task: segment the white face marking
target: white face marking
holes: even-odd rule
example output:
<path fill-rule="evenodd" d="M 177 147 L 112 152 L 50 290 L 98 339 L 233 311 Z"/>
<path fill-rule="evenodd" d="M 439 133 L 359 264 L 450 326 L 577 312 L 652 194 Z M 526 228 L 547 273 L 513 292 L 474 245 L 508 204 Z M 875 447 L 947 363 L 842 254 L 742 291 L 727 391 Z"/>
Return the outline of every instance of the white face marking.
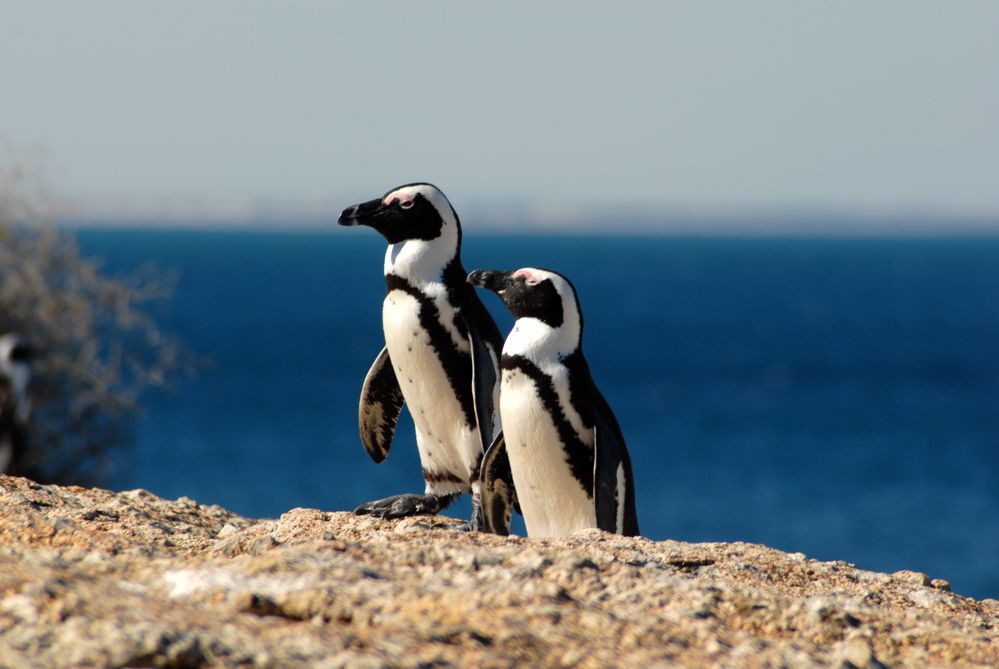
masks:
<path fill-rule="evenodd" d="M 407 279 L 419 287 L 426 283 L 439 282 L 444 268 L 458 254 L 458 222 L 450 203 L 441 191 L 427 183 L 398 189 L 386 195 L 383 201 L 386 205 L 399 200 L 406 209 L 406 202 L 411 207 L 417 195 L 423 196 L 435 208 L 443 223 L 439 236 L 431 240 L 410 240 L 388 245 L 384 265 L 384 274 L 394 274 Z"/>

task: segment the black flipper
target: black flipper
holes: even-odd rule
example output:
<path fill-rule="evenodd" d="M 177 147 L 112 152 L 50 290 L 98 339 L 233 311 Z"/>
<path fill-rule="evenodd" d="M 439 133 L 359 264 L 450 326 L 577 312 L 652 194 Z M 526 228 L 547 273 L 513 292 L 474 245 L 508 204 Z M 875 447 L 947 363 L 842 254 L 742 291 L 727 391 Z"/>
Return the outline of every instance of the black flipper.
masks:
<path fill-rule="evenodd" d="M 359 404 L 359 431 L 362 442 L 367 452 L 376 463 L 382 463 L 388 454 L 396 426 L 404 403 L 404 399 L 389 356 L 387 348 L 383 348 L 369 370 L 363 384 Z"/>
<path fill-rule="evenodd" d="M 467 274 L 457 258 L 444 269 L 444 278 L 452 303 L 460 305 L 460 313 L 470 344 L 472 364 L 472 380 L 473 402 L 483 450 L 487 450 L 501 428 L 495 399 L 499 375 L 500 352 L 503 345 L 503 339 L 492 317 L 482 302 L 473 286 L 466 281 Z"/>
<path fill-rule="evenodd" d="M 505 535 L 509 533 L 509 518 L 504 522 L 497 520 L 493 526 L 484 516 L 486 512 L 483 498 L 485 494 L 485 455 L 496 439 L 502 443 L 500 418 L 497 403 L 498 395 L 500 352 L 504 341 L 493 319 L 481 301 L 473 286 L 466 282 L 466 273 L 457 257 L 445 270 L 444 277 L 452 302 L 461 305 L 460 315 L 469 341 L 472 370 L 472 395 L 475 417 L 484 456 L 473 473 L 473 516 L 469 527 L 474 530 L 493 532 Z M 512 479 L 507 472 L 507 479 L 512 496 Z M 504 450 L 502 462 L 507 462 Z M 474 493 L 478 486 L 479 494 Z"/>
<path fill-rule="evenodd" d="M 498 381 L 498 350 L 491 347 L 486 341 L 470 319 L 466 319 L 466 326 L 470 343 L 472 366 L 472 382 L 473 400 L 483 451 L 492 443 L 495 433 L 499 432 L 496 418 L 498 409 L 495 405 L 495 388 Z"/>
<path fill-rule="evenodd" d="M 484 456 L 480 471 L 482 513 L 485 530 L 496 534 L 509 535 L 512 512 L 517 503 L 514 485 L 503 433 L 499 432 Z"/>
<path fill-rule="evenodd" d="M 594 497 L 598 527 L 603 530 L 627 536 L 638 536 L 639 532 L 635 500 L 635 488 L 630 460 L 620 427 L 607 401 L 591 381 L 591 390 L 593 401 L 594 431 Z"/>

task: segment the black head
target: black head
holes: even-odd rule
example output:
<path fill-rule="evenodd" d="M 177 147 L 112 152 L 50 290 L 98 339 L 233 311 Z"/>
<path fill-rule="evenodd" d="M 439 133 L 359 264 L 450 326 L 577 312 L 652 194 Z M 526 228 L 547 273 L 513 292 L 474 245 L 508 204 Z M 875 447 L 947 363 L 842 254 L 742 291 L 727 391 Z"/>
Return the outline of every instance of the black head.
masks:
<path fill-rule="evenodd" d="M 432 240 L 442 236 L 448 227 L 454 226 L 460 240 L 460 224 L 456 213 L 444 194 L 435 186 L 425 183 L 416 183 L 397 187 L 382 197 L 345 208 L 337 221 L 340 225 L 349 226 L 365 225 L 375 229 L 391 244 L 412 240 Z"/>
<path fill-rule="evenodd" d="M 515 318 L 535 318 L 554 328 L 560 328 L 567 319 L 578 320 L 581 329 L 582 319 L 574 287 L 568 279 L 558 273 L 548 270 L 532 268 L 523 268 L 512 272 L 485 270 L 476 270 L 468 275 L 467 281 L 472 284 L 496 292 L 508 307 Z"/>
<path fill-rule="evenodd" d="M 36 356 L 36 352 L 34 348 L 19 335 L 14 333 L 7 333 L 0 337 L 0 360 L 7 364 L 27 364 Z"/>

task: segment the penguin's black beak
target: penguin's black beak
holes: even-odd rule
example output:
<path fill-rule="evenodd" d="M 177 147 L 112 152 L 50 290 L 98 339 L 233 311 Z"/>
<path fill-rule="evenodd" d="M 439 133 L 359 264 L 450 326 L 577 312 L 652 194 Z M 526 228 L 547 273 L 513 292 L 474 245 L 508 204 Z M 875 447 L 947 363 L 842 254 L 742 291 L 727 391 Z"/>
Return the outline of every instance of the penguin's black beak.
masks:
<path fill-rule="evenodd" d="M 362 225 L 373 226 L 375 218 L 383 211 L 384 207 L 381 197 L 348 207 L 342 212 L 338 220 L 339 224 L 345 226 L 353 226 Z"/>
<path fill-rule="evenodd" d="M 471 284 L 500 294 L 512 285 L 511 273 L 491 270 L 475 270 L 468 275 L 466 281 Z"/>

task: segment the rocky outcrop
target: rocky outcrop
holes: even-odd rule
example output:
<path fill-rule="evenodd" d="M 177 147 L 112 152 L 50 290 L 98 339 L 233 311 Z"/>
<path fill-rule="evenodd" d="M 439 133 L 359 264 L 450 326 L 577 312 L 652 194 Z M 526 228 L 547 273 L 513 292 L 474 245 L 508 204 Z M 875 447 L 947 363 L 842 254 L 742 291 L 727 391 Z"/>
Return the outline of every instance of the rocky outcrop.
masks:
<path fill-rule="evenodd" d="M 619 537 L 593 530 L 555 541 L 460 532 L 454 519 L 429 517 L 392 521 L 307 509 L 293 509 L 278 519 L 252 520 L 184 498 L 168 502 L 142 490 L 121 493 L 40 485 L 0 475 L 0 665 L 4 667 L 495 667 L 834 667 L 999 666 L 999 601 L 976 601 L 949 592 L 946 583 L 914 572 L 872 573 L 843 562 L 825 562 L 745 543 L 692 544 Z"/>

